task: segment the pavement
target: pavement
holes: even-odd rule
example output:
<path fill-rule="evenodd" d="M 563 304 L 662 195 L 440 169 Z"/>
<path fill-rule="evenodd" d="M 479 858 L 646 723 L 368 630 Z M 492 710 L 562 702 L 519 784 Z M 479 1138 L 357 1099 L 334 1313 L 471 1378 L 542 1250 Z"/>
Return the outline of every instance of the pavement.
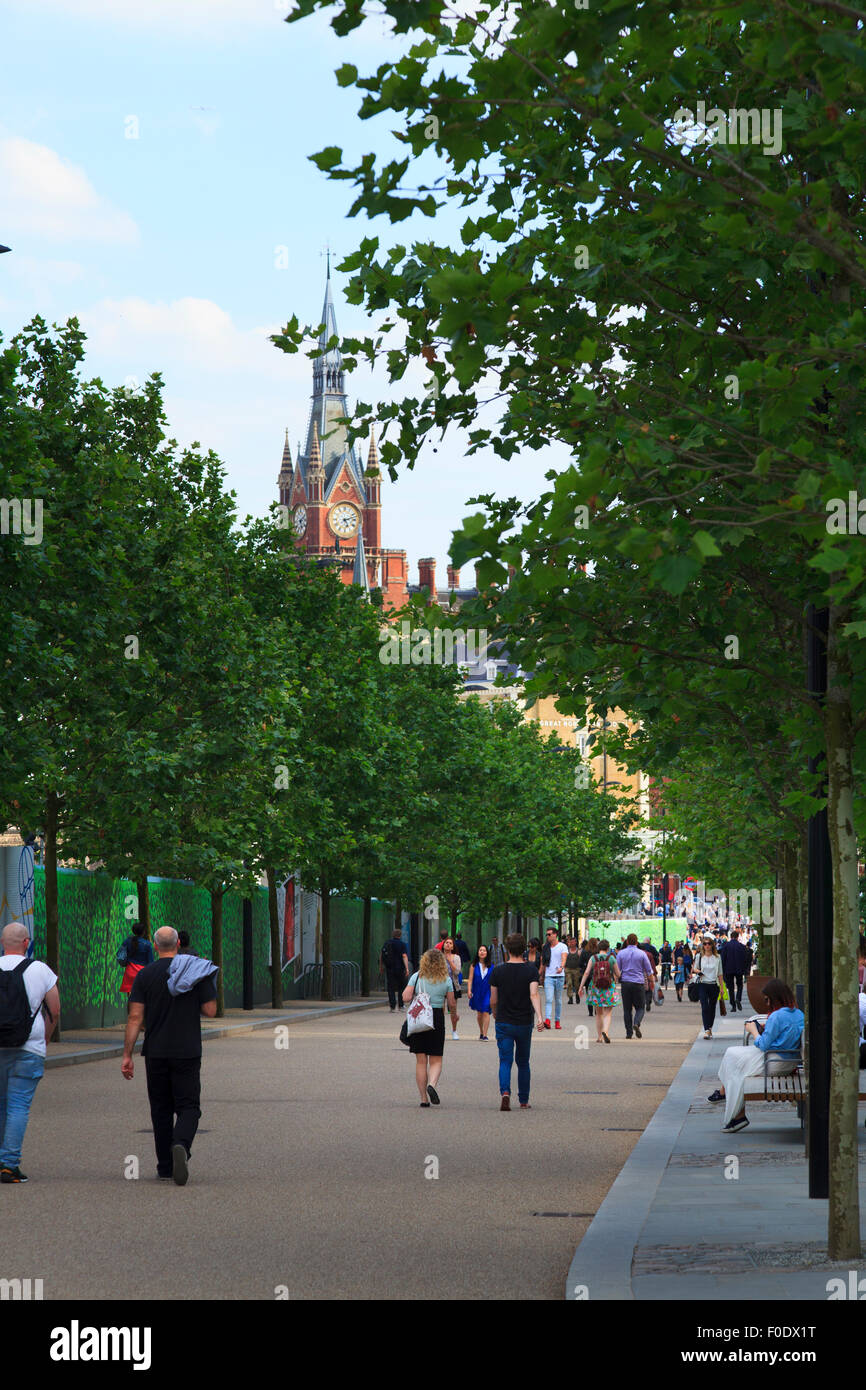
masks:
<path fill-rule="evenodd" d="M 291 1024 L 300 1020 L 380 1007 L 386 995 L 370 998 L 322 1003 L 317 1000 L 287 1001 L 279 1011 L 267 1006 L 257 1006 L 252 1010 L 233 1008 L 225 1010 L 223 1017 L 210 1022 L 202 1021 L 202 1040 L 208 1041 L 247 1031 Z M 122 1056 L 125 1026 L 120 1024 L 106 1028 L 62 1030 L 62 1041 L 49 1043 L 46 1070 L 61 1066 L 73 1065 Z M 143 1038 L 141 1034 L 134 1050 L 140 1052 Z"/>
<path fill-rule="evenodd" d="M 866 1275 L 864 1261 L 829 1262 L 826 1257 L 828 1200 L 808 1198 L 808 1174 L 803 1135 L 794 1104 L 747 1102 L 748 1128 L 730 1136 L 722 1133 L 724 1107 L 706 1099 L 718 1084 L 718 1068 L 726 1047 L 742 1043 L 742 1023 L 750 1011 L 716 1020 L 711 1041 L 699 1032 L 660 1106 L 640 1137 L 576 1250 L 564 1290 L 568 1300 L 728 1301 L 777 1300 L 825 1300 L 840 1287 L 829 1282 L 840 1277 L 847 1289 L 851 1269 Z M 866 1129 L 859 1127 L 861 1170 L 861 1227 L 866 1249 Z"/>
<path fill-rule="evenodd" d="M 202 1117 L 185 1188 L 157 1181 L 142 1061 L 136 1058 L 134 1080 L 122 1079 L 119 1056 L 98 1055 L 86 1065 L 51 1067 L 36 1090 L 21 1162 L 29 1184 L 0 1187 L 4 1239 L 0 1278 L 43 1278 L 45 1299 L 270 1300 L 274 1299 L 560 1300 L 573 1253 L 690 1049 L 699 1021 L 698 1005 L 677 1005 L 673 995 L 645 1021 L 643 1042 L 625 1040 L 619 1010 L 614 1017 L 611 1046 L 596 1043 L 585 1005 L 563 1007 L 564 1027 L 533 1036 L 531 1111 L 499 1112 L 496 1041 L 479 1042 L 473 1016 L 461 999 L 460 1042 L 446 1038 L 440 1107 L 419 1108 L 412 1059 L 397 1037 L 401 1020 L 376 1002 L 350 1012 L 286 1009 L 222 1022 L 234 1030 L 208 1042 L 202 1061 Z M 78 1034 L 64 1045 L 82 1050 L 89 1039 Z"/>

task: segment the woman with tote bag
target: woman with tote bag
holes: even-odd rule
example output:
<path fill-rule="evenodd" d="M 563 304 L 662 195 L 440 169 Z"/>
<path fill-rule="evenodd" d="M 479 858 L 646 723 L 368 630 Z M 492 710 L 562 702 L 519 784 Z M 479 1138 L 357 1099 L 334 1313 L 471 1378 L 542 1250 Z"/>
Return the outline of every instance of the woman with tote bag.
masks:
<path fill-rule="evenodd" d="M 425 1108 L 441 1104 L 436 1089 L 442 1070 L 445 1035 L 444 1010 L 447 1002 L 453 1027 L 456 1032 L 457 1014 L 452 973 L 441 951 L 433 949 L 424 953 L 419 964 L 419 970 L 412 975 L 403 993 L 403 1003 L 411 1006 L 416 996 L 427 995 L 432 1009 L 433 1027 L 420 1032 L 410 1032 L 412 1009 L 407 1020 L 408 1045 L 416 1063 L 416 1082 L 421 1098 L 420 1105 Z"/>

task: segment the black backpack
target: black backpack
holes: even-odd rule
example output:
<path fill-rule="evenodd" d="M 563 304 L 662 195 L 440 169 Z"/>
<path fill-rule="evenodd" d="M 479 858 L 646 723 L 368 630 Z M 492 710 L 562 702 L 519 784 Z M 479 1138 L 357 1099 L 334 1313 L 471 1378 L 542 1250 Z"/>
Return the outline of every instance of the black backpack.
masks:
<path fill-rule="evenodd" d="M 25 957 L 12 971 L 0 971 L 0 1047 L 21 1047 L 28 1039 L 41 1006 L 31 1013 L 23 974 L 32 962 Z"/>

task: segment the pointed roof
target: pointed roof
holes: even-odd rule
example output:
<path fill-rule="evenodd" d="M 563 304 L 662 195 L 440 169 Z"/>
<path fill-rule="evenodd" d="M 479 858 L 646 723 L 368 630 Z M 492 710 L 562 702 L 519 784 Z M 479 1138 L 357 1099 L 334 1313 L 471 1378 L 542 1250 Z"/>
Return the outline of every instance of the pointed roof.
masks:
<path fill-rule="evenodd" d="M 359 530 L 357 540 L 352 583 L 361 587 L 368 596 L 370 590 L 362 531 Z"/>
<path fill-rule="evenodd" d="M 312 423 L 312 435 L 308 465 L 309 471 L 322 470 L 322 462 L 319 444 L 318 426 L 315 418 Z"/>
<path fill-rule="evenodd" d="M 321 319 L 323 326 L 319 336 L 319 348 L 324 350 L 329 340 L 338 334 L 333 298 L 330 271 L 330 254 L 328 254 L 326 285 Z M 327 351 L 323 360 L 330 365 L 336 364 L 343 365 L 338 345 Z"/>
<path fill-rule="evenodd" d="M 346 462 L 363 498 L 364 492 L 363 468 L 353 446 L 349 444 L 346 425 L 340 422 L 348 418 L 350 413 L 345 387 L 343 362 L 339 346 L 325 347 L 330 338 L 339 336 L 335 312 L 329 260 L 321 320 L 323 325 L 318 338 L 319 355 L 313 361 L 313 392 L 304 450 L 298 450 L 297 467 L 303 481 L 312 465 L 314 425 L 318 434 L 320 462 L 325 474 L 325 489 L 329 489 L 342 464 Z"/>
<path fill-rule="evenodd" d="M 372 428 L 367 461 L 367 472 L 378 474 L 380 470 L 379 467 L 379 458 L 375 433 L 375 427 Z"/>
<path fill-rule="evenodd" d="M 278 482 L 283 484 L 291 481 L 293 472 L 291 453 L 288 437 L 288 429 L 286 429 L 284 446 L 281 463 L 280 473 Z"/>

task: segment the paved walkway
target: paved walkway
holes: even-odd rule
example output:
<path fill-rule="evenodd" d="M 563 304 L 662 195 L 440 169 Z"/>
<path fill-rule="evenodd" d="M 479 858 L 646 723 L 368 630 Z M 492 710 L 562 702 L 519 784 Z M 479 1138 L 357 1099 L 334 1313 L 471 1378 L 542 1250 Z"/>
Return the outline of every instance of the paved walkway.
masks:
<path fill-rule="evenodd" d="M 371 999 L 353 998 L 327 1003 L 317 1000 L 287 1001 L 279 1011 L 267 1006 L 256 1006 L 251 1012 L 236 1007 L 225 1010 L 223 1017 L 210 1022 L 202 1020 L 202 1040 L 212 1040 L 247 1031 L 274 1027 L 283 1024 L 288 1025 L 313 1018 L 380 1007 L 388 996 L 375 994 Z M 61 1043 L 49 1043 L 46 1069 L 102 1060 L 122 1056 L 125 1027 L 121 1024 L 104 1028 L 63 1030 Z M 136 1053 L 140 1052 L 143 1039 L 142 1032 L 136 1045 Z"/>
<path fill-rule="evenodd" d="M 803 1134 L 793 1104 L 748 1102 L 749 1128 L 732 1135 L 722 1134 L 724 1105 L 709 1103 L 707 1097 L 718 1085 L 718 1069 L 725 1047 L 742 1042 L 742 1014 L 717 1019 L 711 1042 L 699 1034 L 661 1105 L 632 1152 L 577 1249 L 567 1277 L 567 1299 L 683 1301 L 828 1300 L 828 1279 L 847 1278 L 850 1268 L 866 1274 L 866 1262 L 832 1264 L 825 1258 L 828 1201 L 809 1198 Z M 866 1245 L 866 1131 L 860 1124 L 861 1224 Z"/>
<path fill-rule="evenodd" d="M 500 1113 L 496 1043 L 480 1043 L 465 999 L 459 1003 L 461 1041 L 446 1040 L 440 1108 L 419 1108 L 412 1059 L 397 1037 L 401 1021 L 381 1005 L 325 1016 L 288 1010 L 289 1032 L 281 1039 L 267 1010 L 252 1031 L 248 1016 L 238 1018 L 238 1030 L 204 1047 L 201 1131 L 195 1142 L 188 1187 L 157 1183 L 142 1061 L 137 1058 L 132 1082 L 122 1079 L 118 1057 L 51 1069 L 39 1084 L 23 1149 L 27 1186 L 0 1188 L 4 1241 L 3 1277 L 43 1277 L 45 1298 L 128 1298 L 270 1300 L 283 1289 L 291 1299 L 560 1300 L 574 1248 L 676 1074 L 694 1036 L 698 1006 L 667 1004 L 646 1022 L 643 1042 L 624 1040 L 620 1010 L 614 1018 L 612 1046 L 596 1045 L 585 1006 L 563 1008 L 563 1030 L 536 1035 L 532 1044 L 532 1110 Z"/>

